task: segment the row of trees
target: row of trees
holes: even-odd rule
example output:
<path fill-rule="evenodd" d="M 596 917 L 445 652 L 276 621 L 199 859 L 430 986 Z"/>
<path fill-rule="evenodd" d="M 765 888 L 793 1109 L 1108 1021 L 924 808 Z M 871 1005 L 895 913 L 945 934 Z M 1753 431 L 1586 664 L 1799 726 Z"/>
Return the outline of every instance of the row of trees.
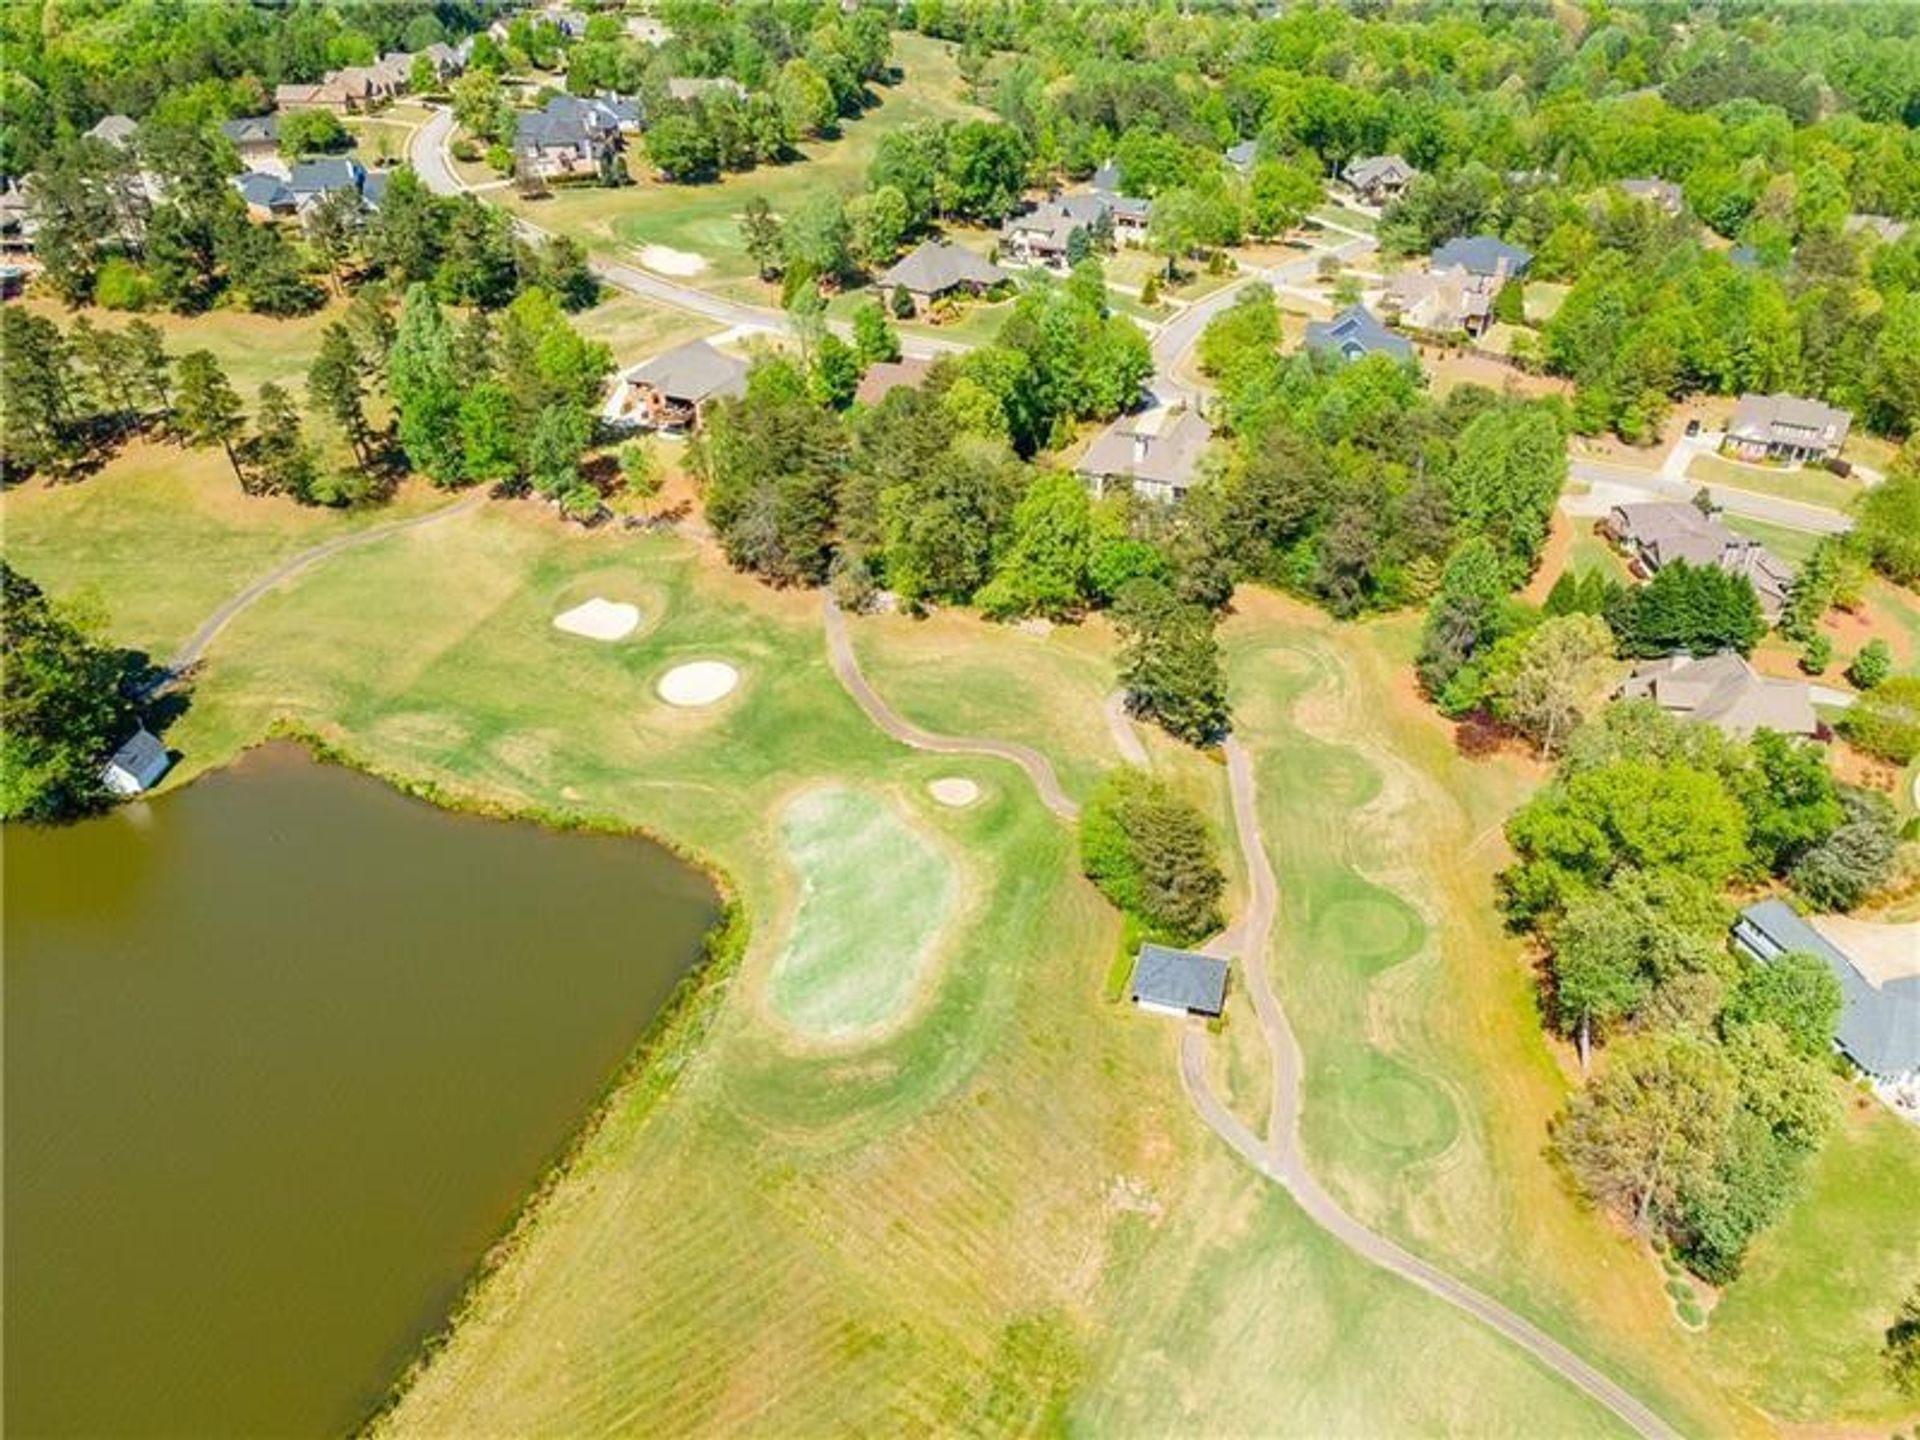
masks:
<path fill-rule="evenodd" d="M 1850 908 L 1887 880 L 1897 844 L 1891 807 L 1879 795 L 1836 784 L 1821 748 L 1762 731 L 1750 741 L 1733 741 L 1710 727 L 1679 724 L 1647 701 L 1611 706 L 1575 732 L 1552 783 L 1512 817 L 1507 830 L 1518 862 L 1502 877 L 1509 917 L 1547 950 L 1548 1016 L 1578 1043 L 1584 1068 L 1593 1043 L 1612 1041 L 1606 1063 L 1571 1101 L 1555 1128 L 1555 1146 L 1586 1190 L 1642 1231 L 1666 1238 L 1698 1273 L 1720 1284 L 1734 1276 L 1747 1242 L 1785 1207 L 1835 1114 L 1828 1057 L 1841 1000 L 1836 980 L 1816 956 L 1787 956 L 1765 965 L 1742 961 L 1727 948 L 1727 887 L 1780 875 L 1819 907 Z"/>

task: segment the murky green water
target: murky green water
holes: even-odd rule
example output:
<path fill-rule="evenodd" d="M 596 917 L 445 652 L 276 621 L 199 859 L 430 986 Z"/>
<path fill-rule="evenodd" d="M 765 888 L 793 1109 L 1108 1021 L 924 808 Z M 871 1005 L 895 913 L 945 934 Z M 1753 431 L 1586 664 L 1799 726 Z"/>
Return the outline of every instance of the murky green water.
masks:
<path fill-rule="evenodd" d="M 654 845 L 453 816 L 278 745 L 177 794 L 62 831 L 9 830 L 4 837 L 5 1419 L 9 1434 L 329 1435 L 352 1427 L 445 1314 L 467 1276 L 693 960 L 717 906 L 705 879 Z"/>

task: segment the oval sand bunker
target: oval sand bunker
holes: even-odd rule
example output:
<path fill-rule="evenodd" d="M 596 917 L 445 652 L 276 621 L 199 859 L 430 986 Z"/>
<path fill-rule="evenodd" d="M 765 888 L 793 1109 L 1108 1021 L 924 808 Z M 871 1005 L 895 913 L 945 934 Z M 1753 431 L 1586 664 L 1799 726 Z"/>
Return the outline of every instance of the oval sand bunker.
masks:
<path fill-rule="evenodd" d="M 712 704 L 723 698 L 736 687 L 739 677 L 736 668 L 722 661 L 699 661 L 681 665 L 667 672 L 658 683 L 657 694 L 669 704 L 681 707 L 698 707 Z"/>
<path fill-rule="evenodd" d="M 552 622 L 555 628 L 567 633 L 602 641 L 618 640 L 629 634 L 638 626 L 641 616 L 638 607 L 630 603 L 609 601 L 599 597 L 595 597 L 556 616 Z"/>
<path fill-rule="evenodd" d="M 980 788 L 973 780 L 957 777 L 942 777 L 929 783 L 928 790 L 934 800 L 941 805 L 957 808 L 968 806 L 976 802 L 980 794 Z"/>

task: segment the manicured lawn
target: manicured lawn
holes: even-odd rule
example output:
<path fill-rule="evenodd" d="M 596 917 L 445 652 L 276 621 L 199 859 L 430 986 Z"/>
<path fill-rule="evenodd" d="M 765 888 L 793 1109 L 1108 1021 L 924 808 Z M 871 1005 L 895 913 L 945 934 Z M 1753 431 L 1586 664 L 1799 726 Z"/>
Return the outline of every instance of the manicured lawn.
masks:
<path fill-rule="evenodd" d="M 716 335 L 722 329 L 711 321 L 631 294 L 608 290 L 600 304 L 570 317 L 575 328 L 589 338 L 606 342 L 612 350 L 616 365 L 628 366 L 688 340 Z"/>
<path fill-rule="evenodd" d="M 625 189 L 574 188 L 544 200 L 528 201 L 502 190 L 501 201 L 543 226 L 572 234 L 591 247 L 632 260 L 636 251 L 650 243 L 701 256 L 709 266 L 691 282 L 722 289 L 727 282 L 751 281 L 753 269 L 741 246 L 737 219 L 748 198 L 761 195 L 780 214 L 792 210 L 807 194 L 826 186 L 851 194 L 864 186 L 865 171 L 882 135 L 905 124 L 927 119 L 956 118 L 978 113 L 963 100 L 953 46 L 911 33 L 895 32 L 895 62 L 905 71 L 903 83 L 879 90 L 880 105 L 846 124 L 839 139 L 802 146 L 803 158 L 787 165 L 766 167 L 703 185 L 660 184 L 648 179 Z"/>
<path fill-rule="evenodd" d="M 1876 1104 L 1859 1102 L 1838 1136 L 1819 1154 L 1806 1191 L 1780 1224 L 1755 1242 L 1741 1277 L 1728 1289 L 1711 1319 L 1707 1352 L 1716 1368 L 1780 1421 L 1852 1422 L 1879 1431 L 1911 1424 L 1920 1408 L 1892 1390 L 1880 1365 L 1880 1342 L 1902 1299 L 1920 1279 L 1920 1224 L 1916 1224 L 1915 1196 L 1920 1194 L 1920 1135 Z"/>
<path fill-rule="evenodd" d="M 1721 512 L 1719 518 L 1734 532 L 1760 541 L 1780 559 L 1797 566 L 1809 556 L 1821 537 L 1813 533 L 1729 512 Z"/>
<path fill-rule="evenodd" d="M 1795 470 L 1741 463 L 1719 455 L 1702 454 L 1694 458 L 1687 470 L 1688 478 L 1699 482 L 1730 486 L 1814 505 L 1847 511 L 1863 489 L 1857 481 L 1835 475 L 1817 466 L 1804 466 Z"/>

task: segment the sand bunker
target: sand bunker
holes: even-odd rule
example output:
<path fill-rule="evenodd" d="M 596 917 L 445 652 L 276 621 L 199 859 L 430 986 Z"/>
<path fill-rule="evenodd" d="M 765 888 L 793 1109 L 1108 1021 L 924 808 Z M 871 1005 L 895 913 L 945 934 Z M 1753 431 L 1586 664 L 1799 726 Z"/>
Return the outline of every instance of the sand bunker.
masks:
<path fill-rule="evenodd" d="M 958 777 L 943 777 L 929 783 L 928 789 L 934 800 L 941 805 L 958 808 L 968 806 L 976 802 L 980 793 L 979 786 L 971 780 Z"/>
<path fill-rule="evenodd" d="M 700 274 L 708 268 L 708 261 L 698 254 L 680 251 L 662 245 L 648 244 L 639 251 L 639 260 L 642 266 L 661 274 L 678 277 L 687 277 Z"/>
<path fill-rule="evenodd" d="M 739 675 L 735 667 L 721 661 L 698 661 L 678 666 L 666 673 L 658 682 L 657 691 L 661 699 L 674 706 L 695 707 L 710 705 L 725 697 L 737 686 Z"/>
<path fill-rule="evenodd" d="M 555 628 L 567 633 L 601 641 L 611 641 L 623 638 L 637 627 L 641 617 L 638 607 L 630 603 L 609 601 L 599 597 L 595 597 L 556 616 L 552 622 Z"/>

